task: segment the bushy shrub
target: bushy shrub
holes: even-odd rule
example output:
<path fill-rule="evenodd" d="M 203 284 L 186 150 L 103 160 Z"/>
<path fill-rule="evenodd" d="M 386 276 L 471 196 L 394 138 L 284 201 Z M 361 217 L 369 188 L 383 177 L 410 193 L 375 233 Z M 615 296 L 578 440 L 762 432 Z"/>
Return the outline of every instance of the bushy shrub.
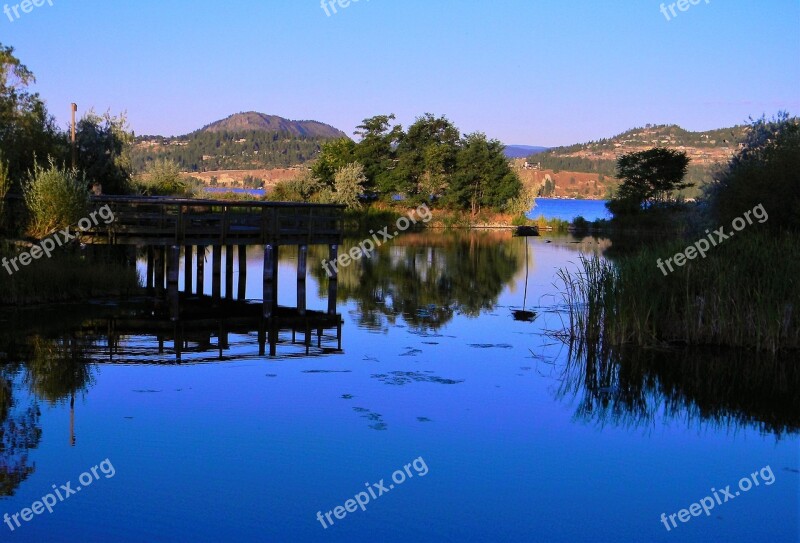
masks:
<path fill-rule="evenodd" d="M 24 199 L 30 214 L 30 220 L 29 231 L 32 236 L 41 237 L 59 228 L 74 224 L 86 215 L 89 198 L 88 182 L 83 175 L 74 170 L 59 169 L 51 160 L 48 168 L 36 166 L 24 186 Z"/>
<path fill-rule="evenodd" d="M 514 217 L 524 217 L 535 208 L 536 204 L 535 198 L 538 190 L 533 186 L 528 186 L 521 189 L 517 197 L 510 199 L 506 207 L 507 212 Z"/>
<path fill-rule="evenodd" d="M 357 209 L 361 207 L 360 197 L 364 190 L 367 180 L 362 164 L 355 162 L 345 166 L 337 171 L 334 177 L 334 184 L 335 192 L 333 197 L 333 201 L 339 204 L 346 205 L 348 209 Z"/>
<path fill-rule="evenodd" d="M 791 118 L 785 113 L 781 113 L 771 121 L 762 118 L 753 122 L 743 147 L 707 191 L 707 201 L 716 224 L 725 224 L 761 203 L 770 216 L 766 226 L 776 230 L 786 228 L 800 231 L 800 120 L 796 117 Z"/>
<path fill-rule="evenodd" d="M 136 191 L 145 196 L 191 196 L 195 193 L 192 184 L 183 179 L 178 165 L 167 159 L 157 159 L 150 164 L 147 169 L 145 174 L 135 180 Z"/>
<path fill-rule="evenodd" d="M 572 226 L 574 230 L 580 232 L 584 232 L 588 231 L 591 223 L 581 216 L 577 216 L 572 222 Z"/>
<path fill-rule="evenodd" d="M 266 199 L 272 201 L 299 202 L 306 202 L 313 201 L 315 196 L 322 188 L 322 184 L 311 171 L 306 171 L 297 178 L 284 181 L 277 183 L 267 192 Z"/>

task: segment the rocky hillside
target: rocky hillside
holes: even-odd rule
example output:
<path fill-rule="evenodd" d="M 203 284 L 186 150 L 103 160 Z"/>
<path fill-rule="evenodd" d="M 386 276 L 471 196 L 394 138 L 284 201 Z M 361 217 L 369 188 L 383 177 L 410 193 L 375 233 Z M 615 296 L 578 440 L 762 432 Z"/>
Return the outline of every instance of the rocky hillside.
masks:
<path fill-rule="evenodd" d="M 687 173 L 687 180 L 696 184 L 694 188 L 686 190 L 684 195 L 690 198 L 698 196 L 701 192 L 700 187 L 711 180 L 712 173 L 717 166 L 726 163 L 738 150 L 746 134 L 747 127 L 740 126 L 703 132 L 690 132 L 676 125 L 648 125 L 643 128 L 636 128 L 613 137 L 590 142 L 555 148 L 530 156 L 525 163 L 519 166 L 523 180 L 533 183 L 539 188 L 542 196 L 602 198 L 619 183 L 615 178 L 617 157 L 623 154 L 658 147 L 664 147 L 685 152 L 691 161 Z"/>

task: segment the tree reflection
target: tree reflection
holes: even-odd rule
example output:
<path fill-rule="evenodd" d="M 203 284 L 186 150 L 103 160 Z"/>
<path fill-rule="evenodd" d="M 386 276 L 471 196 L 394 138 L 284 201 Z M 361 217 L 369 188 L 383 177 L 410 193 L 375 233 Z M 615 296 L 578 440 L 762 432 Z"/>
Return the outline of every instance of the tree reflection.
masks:
<path fill-rule="evenodd" d="M 359 305 L 358 318 L 361 325 L 376 329 L 385 329 L 395 324 L 399 316 L 413 328 L 419 330 L 435 330 L 448 322 L 457 314 L 476 316 L 483 310 L 492 310 L 502 290 L 522 268 L 525 262 L 524 242 L 512 239 L 509 232 L 467 232 L 449 231 L 445 233 L 408 233 L 381 247 L 372 256 L 339 270 L 338 300 L 355 300 Z M 321 266 L 310 266 L 320 285 L 321 295 L 327 291 L 327 277 Z M 311 262 L 320 262 L 328 256 L 325 247 L 314 247 L 311 254 Z M 360 240 L 346 240 L 339 253 L 344 254 L 357 245 Z"/>
<path fill-rule="evenodd" d="M 26 365 L 28 382 L 32 392 L 38 397 L 53 405 L 70 398 L 74 401 L 75 395 L 85 392 L 94 382 L 93 368 L 88 353 L 92 341 L 76 336 L 65 336 L 51 340 L 37 335 L 29 338 L 30 356 Z"/>
<path fill-rule="evenodd" d="M 16 400 L 14 396 L 15 387 L 19 385 L 19 364 L 8 364 L 0 365 L 0 496 L 11 496 L 23 481 L 33 473 L 35 466 L 29 462 L 29 450 L 37 447 L 41 438 L 41 430 L 39 426 L 40 410 L 34 401 L 29 403 Z"/>

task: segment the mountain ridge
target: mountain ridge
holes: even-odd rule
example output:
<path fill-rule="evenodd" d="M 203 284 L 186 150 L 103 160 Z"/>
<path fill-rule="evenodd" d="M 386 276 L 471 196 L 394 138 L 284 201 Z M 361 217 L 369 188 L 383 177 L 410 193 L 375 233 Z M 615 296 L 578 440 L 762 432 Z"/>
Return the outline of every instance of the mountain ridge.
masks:
<path fill-rule="evenodd" d="M 329 139 L 344 138 L 348 137 L 344 132 L 328 124 L 313 120 L 291 120 L 280 116 L 266 114 L 254 111 L 247 111 L 233 114 L 225 118 L 210 123 L 188 135 L 206 132 L 272 132 L 289 134 L 296 137 Z"/>

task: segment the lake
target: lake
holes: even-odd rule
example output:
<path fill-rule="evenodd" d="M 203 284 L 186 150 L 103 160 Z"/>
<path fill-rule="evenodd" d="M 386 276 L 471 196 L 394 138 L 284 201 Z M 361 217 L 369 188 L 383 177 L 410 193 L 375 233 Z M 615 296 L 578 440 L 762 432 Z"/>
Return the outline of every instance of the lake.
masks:
<path fill-rule="evenodd" d="M 145 301 L 88 304 L 1 314 L 0 351 L 0 512 L 11 516 L 1 527 L 3 541 L 139 542 L 143 541 L 434 542 L 797 541 L 799 520 L 800 377 L 795 361 L 771 360 L 757 366 L 768 370 L 753 374 L 754 353 L 735 351 L 688 352 L 677 348 L 626 352 L 613 359 L 578 352 L 559 334 L 567 317 L 555 272 L 609 246 L 608 240 L 562 236 L 513 239 L 508 232 L 428 232 L 404 234 L 384 246 L 372 257 L 340 270 L 337 307 L 344 325 L 313 334 L 308 347 L 286 330 L 277 334 L 276 356 L 260 354 L 266 333 L 243 302 L 233 302 L 208 317 L 202 304 L 186 299 L 182 319 L 156 318 L 162 309 Z M 329 283 L 320 263 L 328 249 L 310 247 L 307 310 L 327 312 Z M 279 262 L 279 304 L 297 307 L 296 250 L 286 249 Z M 248 252 L 245 297 L 260 307 L 263 251 L 255 246 Z M 11 518 L 69 482 L 80 489 L 41 513 Z M 709 514 L 679 513 L 705 498 Z M 522 308 L 535 313 L 531 321 L 514 319 Z M 539 203 L 557 210 L 560 201 Z M 343 252 L 360 241 L 347 239 Z M 207 271 L 205 292 L 212 292 Z"/>
<path fill-rule="evenodd" d="M 587 200 L 544 198 L 536 198 L 536 206 L 526 215 L 530 218 L 536 218 L 543 216 L 547 219 L 558 219 L 570 222 L 580 215 L 589 222 L 601 219 L 610 219 L 611 215 L 605 207 L 607 200 Z"/>

